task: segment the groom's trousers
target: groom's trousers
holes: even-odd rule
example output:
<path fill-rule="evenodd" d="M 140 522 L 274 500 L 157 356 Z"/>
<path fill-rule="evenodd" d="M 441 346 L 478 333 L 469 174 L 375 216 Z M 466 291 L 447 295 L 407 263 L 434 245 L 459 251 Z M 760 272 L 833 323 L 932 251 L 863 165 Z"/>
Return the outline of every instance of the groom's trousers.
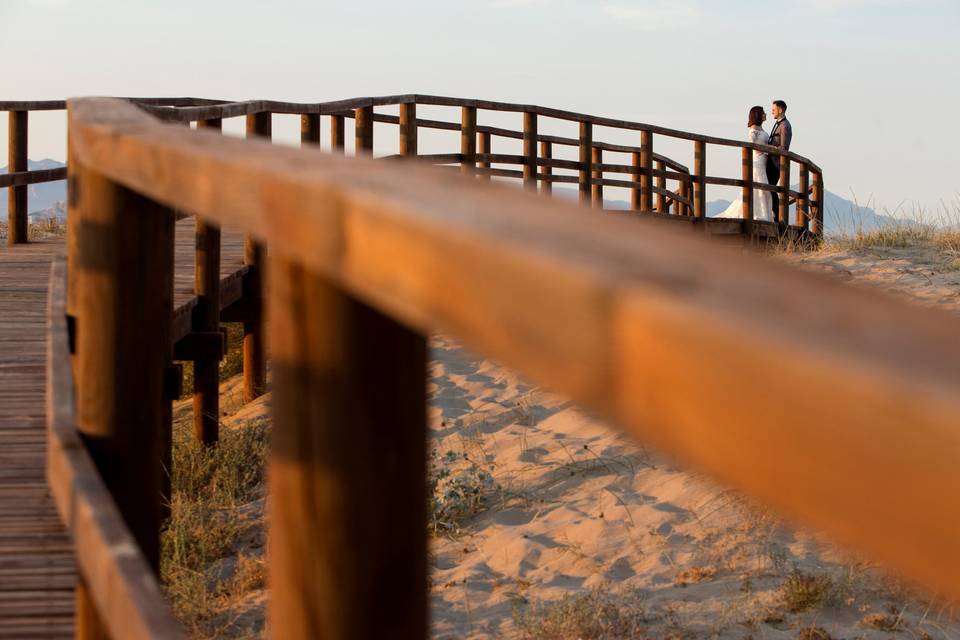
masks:
<path fill-rule="evenodd" d="M 769 184 L 774 186 L 778 185 L 780 176 L 780 170 L 779 163 L 771 158 L 768 158 L 766 167 L 767 179 Z M 776 192 L 771 192 L 772 200 L 772 210 L 774 221 L 779 221 L 779 194 Z"/>

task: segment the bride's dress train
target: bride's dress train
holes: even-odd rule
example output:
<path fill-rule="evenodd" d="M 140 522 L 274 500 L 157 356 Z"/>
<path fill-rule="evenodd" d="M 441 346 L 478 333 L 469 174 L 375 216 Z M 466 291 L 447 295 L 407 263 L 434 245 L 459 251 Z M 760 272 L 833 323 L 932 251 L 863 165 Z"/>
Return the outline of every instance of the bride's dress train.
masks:
<path fill-rule="evenodd" d="M 754 188 L 753 195 L 753 220 L 774 221 L 772 206 L 772 197 L 770 192 Z M 753 151 L 753 180 L 755 184 L 768 184 L 766 173 L 767 154 L 759 151 Z M 728 207 L 725 211 L 715 216 L 717 218 L 727 218 L 742 219 L 742 198 L 738 197 Z M 751 127 L 748 131 L 748 142 L 767 145 L 769 136 L 761 127 Z"/>

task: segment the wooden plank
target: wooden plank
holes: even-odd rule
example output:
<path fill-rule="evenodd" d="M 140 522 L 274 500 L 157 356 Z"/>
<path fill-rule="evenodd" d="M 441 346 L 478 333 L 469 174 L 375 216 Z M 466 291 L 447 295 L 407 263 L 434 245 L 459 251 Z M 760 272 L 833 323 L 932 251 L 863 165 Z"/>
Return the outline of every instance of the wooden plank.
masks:
<path fill-rule="evenodd" d="M 743 149 L 741 153 L 741 172 L 743 184 L 741 192 L 742 214 L 742 218 L 747 221 L 753 221 L 754 217 L 753 196 L 753 152 L 748 149 Z"/>
<path fill-rule="evenodd" d="M 478 157 L 480 158 L 490 155 L 492 151 L 490 134 L 485 132 L 480 132 L 478 142 Z M 490 160 L 479 159 L 477 166 L 481 171 L 481 177 L 489 181 L 490 174 L 484 170 L 490 170 Z"/>
<path fill-rule="evenodd" d="M 60 167 L 58 168 L 42 170 L 24 170 L 0 175 L 0 188 L 15 186 L 22 186 L 49 182 L 63 180 L 67 178 L 67 167 Z"/>
<path fill-rule="evenodd" d="M 592 176 L 591 165 L 593 158 L 592 150 L 593 142 L 592 124 L 583 120 L 579 125 L 579 199 L 581 204 L 588 204 L 591 200 L 591 180 Z"/>
<path fill-rule="evenodd" d="M 477 138 L 477 112 L 475 108 L 469 107 L 463 107 L 461 111 L 461 166 L 464 173 L 470 175 L 476 174 Z M 489 153 L 489 149 L 485 152 Z"/>
<path fill-rule="evenodd" d="M 76 168 L 80 189 L 77 254 L 69 280 L 77 295 L 76 319 L 77 429 L 86 437 L 92 458 L 148 563 L 157 571 L 159 567 L 159 531 L 163 508 L 161 500 L 170 399 L 167 393 L 165 372 L 171 361 L 170 319 L 172 315 L 174 241 L 172 210 L 115 183 L 85 165 Z"/>
<path fill-rule="evenodd" d="M 541 192 L 547 195 L 552 195 L 552 185 L 553 179 L 552 168 L 549 163 L 552 159 L 552 143 L 543 140 L 540 144 L 540 160 L 543 161 L 543 172 L 537 175 L 540 180 L 540 188 Z"/>
<path fill-rule="evenodd" d="M 330 134 L 331 151 L 342 153 L 345 146 L 345 123 L 344 116 L 340 115 L 330 115 L 330 121 L 331 125 Z"/>
<path fill-rule="evenodd" d="M 123 103 L 92 100 L 75 102 L 71 123 L 79 156 L 116 180 L 171 204 L 236 224 L 270 242 L 276 254 L 332 279 L 365 302 L 419 330 L 443 329 L 477 350 L 565 394 L 665 450 L 805 522 L 948 594 L 960 595 L 952 575 L 960 570 L 960 514 L 938 508 L 960 485 L 960 436 L 954 427 L 960 420 L 960 344 L 955 340 L 960 324 L 957 318 L 718 247 L 698 238 L 615 216 L 584 216 L 582 210 L 496 185 L 476 184 L 428 167 L 389 164 L 297 150 L 259 147 L 155 124 Z M 763 380 L 767 392 L 740 402 L 743 380 Z M 263 194 L 286 194 L 283 207 L 267 206 Z M 677 379 L 694 381 L 697 397 L 675 384 Z"/>
<path fill-rule="evenodd" d="M 198 301 L 192 313 L 192 332 L 219 333 L 220 293 L 220 264 L 221 232 L 219 226 L 208 222 L 199 215 L 196 222 L 194 273 L 194 291 Z M 219 367 L 220 357 L 202 357 L 194 360 L 193 407 L 193 429 L 195 441 L 205 444 L 214 444 L 219 438 Z M 198 128 L 218 132 L 222 130 L 222 120 L 198 121 Z M 165 468 L 171 468 L 169 461 Z M 166 459 L 167 444 L 164 449 Z"/>
<path fill-rule="evenodd" d="M 809 204 L 809 171 L 806 165 L 800 165 L 799 177 L 798 195 L 796 206 L 796 224 L 808 230 L 810 225 Z"/>
<path fill-rule="evenodd" d="M 537 116 L 535 113 L 525 112 L 523 115 L 523 183 L 525 188 L 537 191 Z"/>
<path fill-rule="evenodd" d="M 355 110 L 355 155 L 368 154 L 373 154 L 373 106 L 359 108 Z"/>
<path fill-rule="evenodd" d="M 244 264 L 249 270 L 244 280 L 244 296 L 248 314 L 244 321 L 243 350 L 244 402 L 248 403 L 266 393 L 266 361 L 262 306 L 263 290 L 263 271 L 265 267 L 265 248 L 263 244 L 247 234 L 244 240 Z M 247 115 L 247 139 L 272 141 L 272 117 L 270 112 Z"/>
<path fill-rule="evenodd" d="M 693 216 L 699 219 L 704 219 L 706 215 L 706 147 L 705 143 L 698 140 L 695 144 L 694 177 L 693 188 L 694 188 L 693 201 Z"/>
<path fill-rule="evenodd" d="M 287 639 L 340 638 L 425 638 L 427 633 L 426 447 L 426 391 L 427 351 L 426 338 L 350 296 L 329 281 L 287 261 L 275 260 L 270 268 L 271 349 L 274 380 L 272 446 L 268 471 L 271 511 L 269 534 L 271 544 L 269 624 L 271 637 Z M 369 389 L 377 389 L 378 401 L 370 402 Z"/>
<path fill-rule="evenodd" d="M 80 601 L 79 637 L 103 637 L 96 622 L 95 611 L 110 611 L 104 620 L 112 638 L 186 638 L 185 634 L 163 598 L 156 576 L 126 524 L 77 431 L 73 392 L 74 386 L 67 331 L 65 299 L 66 277 L 65 263 L 62 259 L 54 262 L 50 272 L 49 316 L 47 322 L 48 345 L 46 410 L 48 423 L 47 479 L 63 521 L 70 525 L 79 565 L 89 589 L 84 588 L 78 597 Z"/>
<path fill-rule="evenodd" d="M 603 185 L 604 187 L 603 156 L 603 150 L 595 146 L 591 147 L 591 155 L 592 177 L 591 182 L 592 202 L 592 206 L 597 209 L 603 209 L 604 204 Z"/>
<path fill-rule="evenodd" d="M 416 103 L 403 103 L 400 105 L 399 128 L 399 152 L 402 157 L 416 157 L 418 153 L 417 143 L 418 141 L 417 128 L 416 107 Z M 372 151 L 372 121 L 371 124 L 371 146 L 370 150 Z"/>
<path fill-rule="evenodd" d="M 12 173 L 24 172 L 28 170 L 28 111 L 9 111 L 8 146 L 8 170 Z M 26 243 L 28 235 L 28 212 L 27 189 L 26 185 L 8 187 L 7 245 L 11 245 Z"/>

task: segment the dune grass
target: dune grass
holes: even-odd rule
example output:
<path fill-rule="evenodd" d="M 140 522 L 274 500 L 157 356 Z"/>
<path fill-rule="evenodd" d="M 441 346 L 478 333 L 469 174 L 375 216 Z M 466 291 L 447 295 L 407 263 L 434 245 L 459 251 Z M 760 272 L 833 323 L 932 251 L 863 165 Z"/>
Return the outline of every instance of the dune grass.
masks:
<path fill-rule="evenodd" d="M 263 471 L 266 448 L 267 425 L 265 420 L 254 420 L 234 429 L 221 429 L 219 444 L 214 447 L 205 447 L 194 442 L 189 422 L 177 426 L 174 431 L 171 515 L 161 534 L 161 574 L 166 592 L 178 617 L 187 625 L 194 637 L 217 637 L 219 630 L 211 626 L 220 613 L 232 602 L 263 582 L 263 559 L 241 556 L 231 562 L 231 571 L 226 575 L 217 571 L 217 561 L 236 556 L 235 546 L 243 533 L 256 523 L 238 516 L 238 509 L 262 497 Z"/>

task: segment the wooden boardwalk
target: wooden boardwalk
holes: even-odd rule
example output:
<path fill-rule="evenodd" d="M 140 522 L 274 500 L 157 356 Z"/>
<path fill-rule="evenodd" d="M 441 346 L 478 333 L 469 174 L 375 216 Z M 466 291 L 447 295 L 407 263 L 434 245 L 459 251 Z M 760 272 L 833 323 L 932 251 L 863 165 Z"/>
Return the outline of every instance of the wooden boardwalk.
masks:
<path fill-rule="evenodd" d="M 64 638 L 73 636 L 73 590 L 76 577 L 71 543 L 48 491 L 45 476 L 45 328 L 49 266 L 54 257 L 66 253 L 63 237 L 12 247 L 0 246 L 0 638 Z M 175 307 L 193 298 L 194 222 L 190 217 L 177 223 Z M 241 266 L 244 244 L 240 234 L 223 232 L 221 277 L 227 277 Z"/>

